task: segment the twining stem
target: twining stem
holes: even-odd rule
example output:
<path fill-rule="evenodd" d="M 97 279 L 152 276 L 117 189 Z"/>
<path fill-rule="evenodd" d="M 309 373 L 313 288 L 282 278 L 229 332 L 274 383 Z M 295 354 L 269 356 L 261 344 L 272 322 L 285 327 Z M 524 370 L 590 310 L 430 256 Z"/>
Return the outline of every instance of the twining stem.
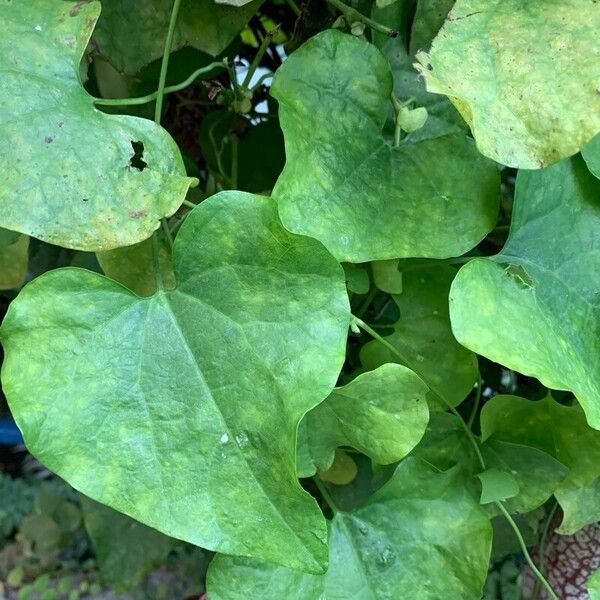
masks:
<path fill-rule="evenodd" d="M 181 0 L 174 0 L 166 39 L 162 57 L 161 66 L 158 84 L 154 116 L 154 120 L 157 125 L 160 125 L 164 93 L 169 60 L 172 44 L 174 31 L 177 20 Z M 153 259 L 155 276 L 157 288 L 160 291 L 164 289 L 164 284 L 160 267 L 159 246 L 158 232 L 155 232 L 152 238 Z M 172 247 L 172 240 L 166 219 L 163 217 L 161 220 L 162 229 L 167 233 L 167 239 Z"/>
<path fill-rule="evenodd" d="M 315 484 L 322 496 L 325 501 L 333 513 L 334 515 L 338 513 L 339 509 L 335 503 L 329 492 L 326 487 L 323 483 L 318 476 L 314 476 L 313 480 Z"/>
<path fill-rule="evenodd" d="M 164 217 L 161 221 L 162 230 L 170 249 L 172 250 L 173 246 L 173 238 L 171 232 L 171 230 L 166 219 Z"/>
<path fill-rule="evenodd" d="M 182 205 L 187 207 L 191 209 L 194 209 L 197 205 L 194 203 L 187 200 L 183 200 Z"/>
<path fill-rule="evenodd" d="M 242 83 L 242 87 L 248 89 L 251 81 L 273 37 L 278 32 L 278 27 L 277 27 L 266 34 L 262 40 L 261 43 L 253 60 L 249 67 L 244 79 Z"/>
<path fill-rule="evenodd" d="M 379 23 L 367 17 L 353 8 L 349 6 L 340 0 L 325 0 L 341 12 L 348 25 L 358 21 L 364 24 L 374 30 L 384 34 L 392 38 L 398 37 L 398 32 Z"/>
<path fill-rule="evenodd" d="M 552 522 L 556 513 L 558 506 L 558 502 L 555 501 L 547 517 L 543 531 L 540 539 L 539 548 L 539 569 L 543 576 L 544 575 L 545 565 L 545 549 L 547 537 Z M 531 598 L 534 600 L 538 600 L 540 589 L 540 580 L 538 579 L 535 584 Z"/>
<path fill-rule="evenodd" d="M 481 398 L 483 381 L 480 375 L 477 383 L 476 394 L 473 407 L 467 424 L 470 430 L 471 429 L 476 416 L 478 411 Z"/>
<path fill-rule="evenodd" d="M 560 600 L 554 592 L 551 587 L 542 574 L 535 565 L 528 551 L 527 547 L 519 529 L 513 518 L 500 501 L 494 503 L 503 515 L 513 530 L 518 540 L 522 552 L 530 568 L 542 585 L 547 591 L 552 600 Z M 486 465 L 478 443 L 470 428 L 456 409 L 437 391 L 428 382 L 417 370 L 413 369 L 440 398 L 448 407 L 451 412 L 457 417 L 460 423 L 472 445 L 473 449 L 483 471 L 486 471 Z M 408 365 L 411 363 L 397 349 L 382 336 L 360 319 L 354 316 L 354 323 L 369 334 L 387 348 L 400 359 L 402 363 Z"/>
<path fill-rule="evenodd" d="M 156 102 L 154 116 L 154 121 L 159 125 L 161 118 L 164 92 L 170 55 L 173 39 L 174 32 L 177 21 L 181 0 L 174 0 L 164 48 L 159 77 Z"/>
<path fill-rule="evenodd" d="M 286 2 L 291 9 L 298 18 L 301 14 L 301 10 L 297 3 L 293 0 L 286 0 Z"/>
<path fill-rule="evenodd" d="M 159 90 L 150 94 L 140 97 L 116 99 L 104 98 L 93 98 L 94 104 L 108 106 L 125 106 L 146 104 L 158 99 L 159 94 Z M 188 77 L 183 81 L 177 84 L 171 86 L 163 87 L 162 91 L 162 95 L 173 93 L 184 89 L 193 83 L 195 79 L 217 68 L 226 69 L 225 63 L 219 62 L 213 62 L 205 67 L 197 69 Z"/>
<path fill-rule="evenodd" d="M 160 267 L 160 260 L 159 255 L 160 251 L 159 244 L 159 240 L 156 232 L 152 237 L 152 252 L 154 272 L 157 289 L 159 291 L 164 290 L 164 284 Z"/>

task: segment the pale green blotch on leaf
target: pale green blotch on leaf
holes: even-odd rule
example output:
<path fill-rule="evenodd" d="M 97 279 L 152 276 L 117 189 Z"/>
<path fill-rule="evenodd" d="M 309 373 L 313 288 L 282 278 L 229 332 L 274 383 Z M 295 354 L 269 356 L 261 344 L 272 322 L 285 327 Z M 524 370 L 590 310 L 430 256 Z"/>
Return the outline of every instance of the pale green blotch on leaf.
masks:
<path fill-rule="evenodd" d="M 536 377 L 549 388 L 572 391 L 578 398 L 592 427 L 600 428 L 600 277 L 598 266 L 598 233 L 600 229 L 600 181 L 590 174 L 582 158 L 578 156 L 540 171 L 522 171 L 518 174 L 510 235 L 502 251 L 493 258 L 475 259 L 462 267 L 453 283 L 450 294 L 450 312 L 453 331 L 459 342 L 475 352 L 524 374 Z"/>
<path fill-rule="evenodd" d="M 109 60 L 112 65 L 118 70 L 134 76 L 141 68 L 162 56 L 174 0 L 137 0 L 133 3 L 129 0 L 102 0 L 103 11 L 94 34 L 98 52 Z M 248 2 L 241 0 L 217 3 L 213 0 L 182 0 L 174 32 L 172 49 L 176 50 L 185 46 L 192 46 L 205 53 L 214 56 L 220 54 L 236 37 L 259 8 L 263 0 L 255 0 Z"/>
<path fill-rule="evenodd" d="M 295 471 L 296 428 L 303 415 L 331 393 L 344 360 L 349 310 L 342 269 L 318 241 L 288 233 L 280 224 L 273 200 L 240 192 L 225 192 L 205 201 L 188 215 L 175 240 L 173 260 L 177 287 L 143 299 L 104 276 L 74 268 L 60 269 L 34 279 L 11 304 L 0 333 L 5 350 L 2 379 L 9 406 L 31 452 L 45 465 L 83 493 L 173 537 L 213 550 L 265 559 L 303 570 L 321 572 L 327 561 L 325 522 L 314 500 L 299 486 Z"/>
<path fill-rule="evenodd" d="M 340 261 L 359 262 L 405 257 L 443 258 L 462 254 L 477 244 L 494 225 L 497 212 L 499 181 L 496 166 L 479 154 L 463 132 L 393 147 L 381 132 L 391 109 L 392 74 L 385 58 L 374 46 L 335 30 L 328 30 L 313 37 L 289 57 L 275 75 L 271 91 L 279 103 L 279 115 L 286 146 L 286 164 L 273 190 L 284 226 L 292 231 L 318 238 Z"/>
<path fill-rule="evenodd" d="M 173 546 L 173 540 L 157 531 L 125 515 L 96 502 L 80 494 L 80 499 L 85 527 L 94 548 L 95 556 L 103 582 L 113 590 L 120 592 L 136 587 L 151 570 L 158 567 L 164 563 Z"/>
<path fill-rule="evenodd" d="M 455 406 L 461 403 L 473 388 L 478 378 L 477 356 L 457 343 L 451 331 L 448 309 L 448 292 L 457 270 L 447 265 L 423 266 L 415 262 L 407 261 L 400 264 L 403 286 L 402 294 L 392 296 L 400 311 L 400 318 L 393 326 L 393 332 L 385 336 L 386 341 L 396 348 L 405 360 L 400 361 L 399 357 L 378 341 L 372 340 L 361 349 L 360 358 L 365 369 L 373 369 L 388 362 L 401 362 L 420 376 L 430 389 L 428 396 L 430 408 L 436 410 L 448 410 L 448 404 Z"/>
<path fill-rule="evenodd" d="M 533 2 L 518 0 L 458 0 L 447 17 L 428 54 L 417 53 L 418 65 L 430 91 L 448 96 L 470 125 L 479 149 L 484 155 L 509 166 L 533 169 L 553 164 L 578 152 L 600 129 L 600 51 L 597 40 L 600 23 L 600 5 L 594 0 L 537 0 Z"/>
<path fill-rule="evenodd" d="M 478 600 L 486 577 L 490 553 L 492 532 L 490 523 L 483 510 L 465 488 L 462 476 L 457 468 L 442 473 L 419 459 L 409 458 L 400 463 L 391 479 L 359 508 L 351 512 L 338 511 L 330 523 L 329 534 L 330 559 L 328 573 L 318 576 L 307 575 L 266 563 L 218 555 L 210 565 L 207 577 L 207 591 L 211 600 L 240 600 L 252 597 L 268 600 L 290 599 L 295 600 L 349 600 L 407 598 L 423 600 Z"/>
<path fill-rule="evenodd" d="M 149 237 L 158 226 L 160 218 L 171 214 L 178 208 L 194 179 L 187 177 L 177 145 L 166 132 L 151 121 L 130 116 L 105 114 L 94 108 L 93 99 L 83 88 L 79 79 L 79 64 L 99 14 L 99 2 L 49 2 L 45 0 L 0 0 L 0 69 L 4 73 L 0 95 L 0 155 L 4 157 L 3 181 L 0 190 L 0 226 L 27 234 L 59 246 L 83 250 L 102 250 L 133 244 Z M 133 142 L 140 151 L 143 145 L 143 160 L 147 166 L 141 170 L 130 163 L 135 154 Z"/>
<path fill-rule="evenodd" d="M 319 470 L 328 470 L 333 462 L 335 449 L 341 446 L 353 447 L 380 464 L 394 463 L 407 455 L 417 444 L 425 432 L 429 416 L 429 412 L 425 398 L 428 388 L 418 376 L 405 366 L 390 363 L 360 375 L 344 386 L 335 389 L 327 399 L 309 412 L 302 421 L 299 429 L 297 465 L 299 477 L 309 477 Z"/>

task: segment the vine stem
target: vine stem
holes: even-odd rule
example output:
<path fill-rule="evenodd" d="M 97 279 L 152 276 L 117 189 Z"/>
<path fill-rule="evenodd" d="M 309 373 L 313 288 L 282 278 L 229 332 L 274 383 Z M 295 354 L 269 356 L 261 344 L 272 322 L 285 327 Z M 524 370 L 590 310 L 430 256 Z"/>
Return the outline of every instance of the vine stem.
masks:
<path fill-rule="evenodd" d="M 544 573 L 545 563 L 545 549 L 546 541 L 550 526 L 556 513 L 558 506 L 558 502 L 555 501 L 549 513 L 540 539 L 539 548 L 539 569 L 543 576 Z M 536 580 L 532 595 L 532 600 L 538 600 L 540 588 L 540 579 Z"/>
<path fill-rule="evenodd" d="M 559 600 L 558 596 L 555 594 L 550 585 L 536 566 L 531 557 L 521 533 L 515 521 L 500 501 L 496 501 L 495 504 L 507 521 L 513 530 L 516 536 L 525 559 L 534 574 L 546 590 L 552 600 Z M 429 386 L 444 402 L 452 413 L 456 416 L 470 441 L 482 469 L 486 471 L 486 465 L 478 443 L 473 433 L 458 411 L 447 401 L 443 395 L 439 394 L 436 390 Z M 409 363 L 403 355 L 395 347 L 368 325 L 358 318 L 354 317 L 354 324 L 365 331 L 387 348 L 401 360 L 405 364 Z M 420 377 L 424 379 L 421 375 L 417 372 Z M 427 381 L 424 382 L 429 385 Z"/>
<path fill-rule="evenodd" d="M 106 106 L 126 106 L 146 104 L 158 99 L 159 92 L 158 90 L 150 94 L 139 97 L 117 99 L 107 98 L 101 98 L 93 97 L 94 104 Z M 219 62 L 214 62 L 204 67 L 196 70 L 182 82 L 171 86 L 163 87 L 162 91 L 162 95 L 173 93 L 184 89 L 193 83 L 195 79 L 217 68 L 227 69 L 226 64 Z"/>
<path fill-rule="evenodd" d="M 468 422 L 467 422 L 469 429 L 471 429 L 479 408 L 481 398 L 483 382 L 481 376 L 479 376 L 477 384 L 476 394 L 473 407 Z"/>
<path fill-rule="evenodd" d="M 192 209 L 196 208 L 197 204 L 187 200 L 183 200 L 182 205 Z"/>
<path fill-rule="evenodd" d="M 175 27 L 179 11 L 181 0 L 174 0 L 164 47 L 159 77 L 158 86 L 156 93 L 156 102 L 154 114 L 154 120 L 157 125 L 160 125 L 167 72 Z M 160 291 L 164 290 L 164 284 L 160 267 L 159 244 L 158 231 L 153 234 L 152 239 L 153 262 L 157 289 Z M 161 218 L 161 226 L 172 249 L 172 239 L 166 218 Z"/>
<path fill-rule="evenodd" d="M 398 37 L 398 32 L 379 23 L 367 17 L 353 8 L 349 6 L 340 0 L 325 0 L 330 4 L 341 12 L 348 25 L 357 21 L 361 22 L 375 31 L 382 33 L 392 38 Z"/>
<path fill-rule="evenodd" d="M 323 498 L 335 516 L 339 512 L 340 511 L 330 494 L 326 487 L 323 483 L 318 476 L 314 476 L 313 481 L 315 482 L 316 486 L 323 497 Z"/>
<path fill-rule="evenodd" d="M 248 89 L 251 81 L 267 49 L 279 27 L 277 27 L 264 36 L 253 60 L 249 67 L 242 84 L 242 88 Z"/>
<path fill-rule="evenodd" d="M 165 86 L 174 32 L 178 16 L 181 0 L 174 0 L 172 9 L 166 38 L 164 48 L 159 77 L 154 117 L 154 121 L 158 124 L 160 124 Z"/>

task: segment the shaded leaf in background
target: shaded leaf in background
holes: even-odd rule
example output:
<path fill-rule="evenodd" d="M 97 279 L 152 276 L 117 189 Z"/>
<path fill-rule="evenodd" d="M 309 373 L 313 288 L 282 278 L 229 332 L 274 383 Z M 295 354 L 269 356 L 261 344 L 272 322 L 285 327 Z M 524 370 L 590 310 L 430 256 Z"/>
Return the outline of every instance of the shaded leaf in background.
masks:
<path fill-rule="evenodd" d="M 159 218 L 172 214 L 181 203 L 193 179 L 186 177 L 180 153 L 175 143 L 166 132 L 151 121 L 130 116 L 105 114 L 95 109 L 92 100 L 79 82 L 79 63 L 99 13 L 100 3 L 48 2 L 44 0 L 0 0 L 0 68 L 4 73 L 0 96 L 0 154 L 3 158 L 3 181 L 0 191 L 0 225 L 64 247 L 86 250 L 103 250 L 135 243 L 149 237 L 158 226 Z M 142 170 L 132 165 L 134 145 L 143 150 L 143 161 L 148 165 Z"/>
<path fill-rule="evenodd" d="M 28 266 L 28 261 L 29 237 L 24 235 L 19 235 L 17 241 L 9 245 L 0 245 L 0 290 L 4 290 L 18 288 L 23 284 L 27 274 Z"/>
<path fill-rule="evenodd" d="M 394 325 L 394 332 L 385 337 L 406 359 L 404 364 L 421 376 L 430 389 L 428 396 L 430 408 L 446 411 L 449 402 L 453 407 L 462 402 L 472 389 L 478 378 L 477 358 L 473 353 L 459 345 L 452 334 L 448 312 L 448 290 L 457 270 L 447 265 L 424 267 L 408 261 L 400 264 L 403 278 L 403 293 L 392 297 L 400 311 L 400 318 Z M 363 366 L 369 370 L 388 362 L 399 362 L 398 356 L 374 339 L 363 347 L 360 355 Z"/>
<path fill-rule="evenodd" d="M 188 214 L 173 247 L 177 288 L 144 299 L 106 278 L 80 269 L 62 269 L 37 278 L 12 302 L 0 332 L 5 351 L 2 382 L 12 411 L 30 450 L 38 459 L 81 492 L 170 535 L 209 549 L 273 560 L 297 568 L 319 572 L 327 562 L 325 523 L 315 501 L 300 488 L 295 473 L 295 433 L 301 417 L 331 392 L 343 362 L 349 313 L 342 269 L 317 241 L 287 233 L 280 225 L 272 199 L 227 191 L 206 201 Z"/>
<path fill-rule="evenodd" d="M 578 405 L 566 406 L 559 404 L 550 397 L 535 402 L 514 396 L 496 396 L 485 404 L 481 413 L 481 428 L 483 438 L 533 446 L 553 456 L 569 469 L 567 476 L 555 493 L 564 513 L 560 531 L 564 533 L 573 533 L 582 527 L 600 519 L 600 433 L 587 425 L 584 413 Z"/>
<path fill-rule="evenodd" d="M 455 0 L 418 0 L 413 20 L 410 39 L 410 48 L 411 54 L 415 54 L 419 50 L 423 50 L 427 48 L 442 26 L 448 14 L 454 5 Z"/>
<path fill-rule="evenodd" d="M 169 0 L 138 0 L 133 3 L 127 0 L 102 0 L 102 14 L 93 37 L 99 52 L 110 61 L 115 68 L 128 74 L 135 74 L 144 66 L 162 56 L 173 2 Z M 263 0 L 254 0 L 239 8 L 216 3 L 212 0 L 183 0 L 180 8 L 178 22 L 175 29 L 172 48 L 176 50 L 186 45 L 190 45 L 208 54 L 215 56 L 222 52 L 237 35 L 256 12 Z"/>
<path fill-rule="evenodd" d="M 374 282 L 377 288 L 382 291 L 391 294 L 401 294 L 403 289 L 402 274 L 399 270 L 399 259 L 390 259 L 381 261 L 373 261 L 371 264 Z"/>
<path fill-rule="evenodd" d="M 491 467 L 482 472 L 477 474 L 482 486 L 480 501 L 481 504 L 485 504 L 502 501 L 515 496 L 519 493 L 519 486 L 517 480 L 510 472 Z"/>
<path fill-rule="evenodd" d="M 210 565 L 207 578 L 207 591 L 211 600 L 240 600 L 252 597 L 264 599 L 322 600 L 375 598 L 379 599 L 414 598 L 421 600 L 458 600 L 479 599 L 487 571 L 491 545 L 491 526 L 483 510 L 464 488 L 462 477 L 457 468 L 447 472 L 439 472 L 420 460 L 411 458 L 401 462 L 390 481 L 373 495 L 363 506 L 350 513 L 338 512 L 331 521 L 329 534 L 330 566 L 326 574 L 321 576 L 301 575 L 297 572 L 266 563 L 218 555 Z"/>
<path fill-rule="evenodd" d="M 146 297 L 153 295 L 157 290 L 153 258 L 153 243 L 151 238 L 138 244 L 97 253 L 97 258 L 101 268 L 107 276 L 128 288 L 139 296 Z M 175 287 L 175 279 L 170 251 L 165 242 L 161 240 L 159 248 L 159 261 L 163 283 L 166 289 L 171 289 Z"/>
<path fill-rule="evenodd" d="M 597 134 L 582 150 L 582 155 L 590 171 L 598 178 L 600 178 L 600 134 Z"/>
<path fill-rule="evenodd" d="M 480 451 L 483 457 L 486 470 L 491 468 L 510 473 L 518 487 L 518 493 L 507 498 L 503 505 L 512 513 L 526 513 L 542 505 L 561 484 L 567 473 L 567 468 L 550 455 L 534 447 L 491 439 L 480 445 Z M 447 413 L 433 413 L 422 441 L 413 451 L 413 455 L 423 459 L 440 469 L 446 469 L 459 464 L 465 475 L 465 485 L 476 500 L 480 500 L 481 484 L 475 478 L 482 471 L 482 467 L 466 434 L 455 416 Z M 490 516 L 498 514 L 497 508 L 492 504 L 485 508 Z"/>
<path fill-rule="evenodd" d="M 522 171 L 518 173 L 510 234 L 502 251 L 493 258 L 474 259 L 461 268 L 452 285 L 450 296 L 450 312 L 453 331 L 459 342 L 477 353 L 526 375 L 535 376 L 548 388 L 572 391 L 578 398 L 592 427 L 600 428 L 600 273 L 597 267 L 600 254 L 600 182 L 589 173 L 583 160 L 579 156 L 540 171 Z"/>
<path fill-rule="evenodd" d="M 392 81 L 389 64 L 376 48 L 354 37 L 329 29 L 315 36 L 289 57 L 276 73 L 271 90 L 279 105 L 279 113 L 286 146 L 286 165 L 273 191 L 283 223 L 289 230 L 320 239 L 339 260 L 355 262 L 412 256 L 443 257 L 459 255 L 476 245 L 495 224 L 499 182 L 496 167 L 477 153 L 471 141 L 463 133 L 393 148 L 383 137 L 382 129 L 389 112 Z"/>
<path fill-rule="evenodd" d="M 318 470 L 326 470 L 332 465 L 335 448 L 342 446 L 353 447 L 380 464 L 388 464 L 399 460 L 408 454 L 421 439 L 427 425 L 429 414 L 425 396 L 428 389 L 418 376 L 406 367 L 396 364 L 385 364 L 375 370 L 362 374 L 346 385 L 335 389 L 327 399 L 309 412 L 302 421 L 299 428 L 297 461 L 299 477 L 310 477 Z"/>
<path fill-rule="evenodd" d="M 173 545 L 173 540 L 159 532 L 80 494 L 80 498 L 85 527 L 94 547 L 97 562 L 104 582 L 118 593 L 138 586 L 146 574 L 164 562 Z"/>
<path fill-rule="evenodd" d="M 420 53 L 416 56 L 429 90 L 449 97 L 470 125 L 479 149 L 485 155 L 507 166 L 533 169 L 553 164 L 578 152 L 600 129 L 600 97 L 597 90 L 600 76 L 600 61 L 598 56 L 597 35 L 600 28 L 600 4 L 592 0 L 541 0 L 525 3 L 520 0 L 458 0 L 432 44 L 429 54 Z"/>

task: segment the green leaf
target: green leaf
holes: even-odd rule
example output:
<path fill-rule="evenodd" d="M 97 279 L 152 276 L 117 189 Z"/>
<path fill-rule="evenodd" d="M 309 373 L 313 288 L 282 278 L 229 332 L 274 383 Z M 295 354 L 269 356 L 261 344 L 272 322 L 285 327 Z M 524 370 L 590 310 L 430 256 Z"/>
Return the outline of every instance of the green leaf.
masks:
<path fill-rule="evenodd" d="M 362 374 L 345 386 L 336 388 L 328 398 L 309 412 L 301 422 L 298 443 L 298 473 L 300 477 L 310 477 L 318 470 L 326 470 L 332 465 L 335 449 L 341 446 L 353 447 L 380 464 L 388 464 L 398 461 L 409 453 L 423 436 L 427 425 L 429 414 L 425 397 L 428 388 L 415 373 L 403 366 L 395 364 L 385 364 L 375 370 Z"/>
<path fill-rule="evenodd" d="M 454 5 L 455 0 L 418 0 L 413 21 L 410 40 L 411 54 L 415 54 L 418 50 L 427 48 L 442 26 L 448 14 Z"/>
<path fill-rule="evenodd" d="M 398 259 L 391 259 L 382 261 L 374 261 L 372 264 L 372 269 L 374 282 L 378 289 L 389 294 L 401 294 L 403 290 L 402 274 L 398 268 L 399 263 Z"/>
<path fill-rule="evenodd" d="M 591 576 L 587 581 L 586 586 L 591 600 L 600 600 L 600 569 L 597 569 Z"/>
<path fill-rule="evenodd" d="M 515 203 L 509 239 L 500 254 L 490 259 L 475 259 L 461 269 L 453 283 L 450 295 L 450 311 L 453 331 L 460 343 L 474 351 L 521 373 L 537 377 L 546 387 L 572 391 L 581 403 L 591 426 L 600 429 L 600 350 L 597 342 L 600 329 L 600 271 L 597 267 L 598 259 L 597 236 L 600 226 L 599 181 L 589 173 L 579 156 L 542 171 L 521 171 L 517 178 Z"/>
<path fill-rule="evenodd" d="M 555 494 L 556 498 L 560 505 L 563 511 L 563 518 L 560 526 L 557 530 L 559 533 L 568 535 L 573 534 L 589 524 L 597 522 L 600 518 L 600 477 L 585 485 L 573 486 L 563 485 Z"/>
<path fill-rule="evenodd" d="M 12 289 L 20 287 L 23 283 L 27 274 L 28 266 L 29 236 L 19 235 L 17 241 L 9 245 L 0 245 L 0 290 Z"/>
<path fill-rule="evenodd" d="M 481 428 L 483 438 L 533 446 L 551 455 L 568 467 L 568 475 L 555 492 L 564 514 L 560 529 L 561 533 L 573 533 L 589 523 L 600 520 L 600 433 L 588 426 L 583 412 L 578 405 L 566 406 L 559 404 L 550 397 L 536 402 L 513 396 L 496 396 L 484 405 L 481 414 Z"/>
<path fill-rule="evenodd" d="M 119 592 L 138 586 L 146 574 L 164 562 L 173 545 L 173 541 L 165 535 L 80 494 L 81 504 L 84 516 L 85 527 L 93 545 L 103 581 L 112 589 Z"/>
<path fill-rule="evenodd" d="M 560 486 L 567 472 L 566 467 L 548 454 L 534 447 L 491 439 L 479 445 L 486 469 L 491 468 L 509 473 L 518 485 L 518 493 L 505 501 L 505 507 L 512 513 L 526 513 L 542 505 Z M 475 482 L 475 477 L 482 471 L 482 466 L 474 452 L 472 445 L 456 417 L 447 413 L 433 413 L 431 417 L 426 433 L 422 441 L 412 453 L 440 469 L 447 469 L 455 465 L 460 465 L 465 474 L 465 483 L 475 498 L 479 498 L 479 487 Z M 487 509 L 490 516 L 494 516 L 499 513 L 496 507 L 490 505 Z"/>
<path fill-rule="evenodd" d="M 11 245 L 18 241 L 21 236 L 19 232 L 8 230 L 9 229 L 0 228 L 0 248 L 2 247 Z"/>
<path fill-rule="evenodd" d="M 392 297 L 400 311 L 401 317 L 394 325 L 394 332 L 385 337 L 406 359 L 402 362 L 420 376 L 431 390 L 428 394 L 430 409 L 447 410 L 448 404 L 441 397 L 453 406 L 458 405 L 469 394 L 478 378 L 478 369 L 476 356 L 458 344 L 451 331 L 448 310 L 448 292 L 456 271 L 451 267 L 443 265 L 425 267 L 408 261 L 400 266 L 403 277 L 403 293 Z M 360 354 L 361 362 L 368 370 L 388 362 L 399 362 L 399 358 L 379 342 L 373 341 L 365 345 Z"/>
<path fill-rule="evenodd" d="M 160 218 L 173 213 L 181 203 L 193 179 L 186 177 L 181 157 L 176 145 L 166 132 L 151 121 L 130 116 L 107 115 L 95 109 L 92 97 L 82 88 L 79 78 L 79 64 L 99 13 L 100 3 L 49 2 L 45 0 L 15 1 L 0 0 L 0 69 L 4 72 L 0 97 L 0 153 L 4 158 L 3 183 L 0 189 L 0 225 L 64 247 L 88 250 L 103 250 L 135 243 L 147 238 L 157 228 Z M 134 153 L 134 142 L 139 150 L 143 147 L 143 159 L 147 165 L 142 171 L 130 164 Z"/>
<path fill-rule="evenodd" d="M 346 279 L 346 283 L 349 291 L 358 294 L 366 294 L 369 292 L 370 284 L 368 272 L 362 267 L 358 265 L 354 265 L 353 263 L 343 263 L 342 266 L 343 266 Z"/>
<path fill-rule="evenodd" d="M 449 97 L 471 127 L 479 149 L 484 155 L 509 166 L 532 169 L 555 163 L 576 153 L 600 130 L 600 107 L 597 89 L 600 70 L 597 58 L 597 34 L 600 27 L 600 6 L 591 0 L 571 0 L 564 2 L 541 0 L 534 3 L 525 3 L 519 0 L 458 0 L 433 43 L 429 54 L 421 53 L 416 55 L 429 90 Z"/>
<path fill-rule="evenodd" d="M 133 4 L 127 0 L 102 0 L 102 13 L 94 37 L 99 52 L 108 59 L 115 68 L 129 74 L 135 74 L 144 66 L 162 56 L 173 2 L 169 0 L 137 0 Z M 239 33 L 261 5 L 263 0 L 256 0 L 246 3 L 240 8 L 217 3 L 213 0 L 182 0 L 177 24 L 174 33 L 172 49 L 176 50 L 184 46 L 192 46 L 210 55 L 215 56 L 221 53 Z"/>
<path fill-rule="evenodd" d="M 22 535 L 32 544 L 37 555 L 42 555 L 56 551 L 59 547 L 61 536 L 61 530 L 55 521 L 48 516 L 34 513 L 26 517 L 21 524 L 19 530 Z"/>
<path fill-rule="evenodd" d="M 286 146 L 286 165 L 273 191 L 283 223 L 289 230 L 314 237 L 322 241 L 339 260 L 354 262 L 416 256 L 443 258 L 462 254 L 477 244 L 495 224 L 498 196 L 498 174 L 495 166 L 477 153 L 471 141 L 461 133 L 394 147 L 382 136 L 382 129 L 391 108 L 392 79 L 389 64 L 376 48 L 354 37 L 330 29 L 313 37 L 285 61 L 274 77 L 272 93 L 279 103 L 279 113 Z"/>
<path fill-rule="evenodd" d="M 598 178 L 600 178 L 600 134 L 598 134 L 583 148 L 581 152 L 589 170 Z"/>
<path fill-rule="evenodd" d="M 332 483 L 336 485 L 346 485 L 352 482 L 357 475 L 358 471 L 357 465 L 351 456 L 347 453 L 339 449 L 335 451 L 335 457 L 329 467 L 323 471 L 319 470 L 318 477 L 323 481 Z"/>
<path fill-rule="evenodd" d="M 123 285 L 138 295 L 144 297 L 150 296 L 157 291 L 153 257 L 153 243 L 151 237 L 149 239 L 135 245 L 97 253 L 97 259 L 102 269 L 107 276 Z M 164 286 L 168 289 L 175 287 L 175 279 L 170 251 L 164 241 L 159 245 L 159 262 Z"/>
<path fill-rule="evenodd" d="M 428 116 L 424 126 L 406 137 L 405 142 L 413 143 L 454 134 L 466 134 L 469 128 L 456 109 L 446 97 L 428 92 L 422 78 L 414 67 L 414 57 L 407 55 L 403 42 L 398 38 L 387 40 L 382 50 L 391 65 L 394 81 L 394 93 L 398 99 L 404 101 L 414 98 L 414 105 L 424 107 L 427 111 Z M 476 148 L 472 147 L 473 156 L 479 155 Z"/>
<path fill-rule="evenodd" d="M 361 507 L 350 513 L 338 512 L 331 523 L 329 536 L 330 566 L 326 574 L 319 576 L 301 575 L 297 572 L 265 563 L 217 555 L 209 567 L 207 583 L 208 594 L 211 600 L 233 600 L 254 597 L 266 600 L 288 598 L 295 600 L 381 598 L 405 598 L 462 600 L 479 599 L 487 571 L 491 542 L 491 526 L 484 512 L 465 489 L 458 469 L 441 473 L 418 459 L 407 459 L 400 464 L 391 480 Z"/>
<path fill-rule="evenodd" d="M 63 269 L 35 278 L 12 303 L 0 331 L 5 351 L 2 382 L 12 411 L 29 449 L 38 459 L 81 492 L 171 536 L 208 548 L 235 554 L 255 556 L 297 568 L 319 572 L 326 562 L 325 525 L 316 503 L 300 487 L 295 476 L 295 433 L 301 417 L 331 392 L 343 362 L 349 313 L 342 269 L 317 241 L 287 233 L 277 219 L 275 203 L 269 198 L 228 191 L 203 202 L 188 215 L 176 239 L 173 258 L 177 287 L 143 299 L 107 278 L 79 269 Z"/>
<path fill-rule="evenodd" d="M 481 482 L 482 488 L 480 503 L 485 504 L 502 501 L 515 496 L 519 493 L 519 485 L 514 476 L 509 472 L 500 470 L 494 467 L 485 470 L 477 475 Z"/>

